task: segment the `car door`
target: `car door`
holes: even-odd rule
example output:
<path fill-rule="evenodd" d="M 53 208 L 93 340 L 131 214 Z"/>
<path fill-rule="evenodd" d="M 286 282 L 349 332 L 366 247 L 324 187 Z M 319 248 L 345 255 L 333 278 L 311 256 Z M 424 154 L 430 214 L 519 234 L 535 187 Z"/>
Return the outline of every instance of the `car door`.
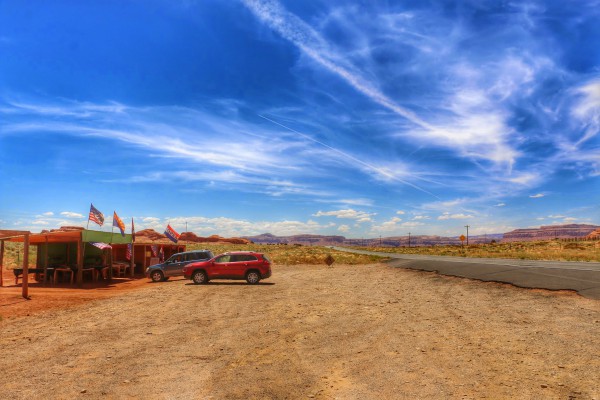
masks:
<path fill-rule="evenodd" d="M 254 255 L 250 255 L 249 254 L 245 255 L 240 255 L 239 264 L 238 270 L 236 272 L 240 277 L 244 278 L 247 271 L 251 269 L 258 269 L 257 260 L 257 259 Z"/>
<path fill-rule="evenodd" d="M 208 271 L 209 278 L 213 278 L 226 277 L 228 273 L 229 269 L 230 260 L 231 256 L 227 254 L 216 257 L 214 260 Z"/>
<path fill-rule="evenodd" d="M 246 255 L 240 254 L 232 255 L 228 267 L 228 274 L 230 278 L 243 278 L 245 275 L 245 268 L 248 263 Z"/>
<path fill-rule="evenodd" d="M 184 259 L 182 254 L 175 254 L 166 261 L 164 271 L 165 269 L 165 276 L 169 277 L 170 276 L 175 276 L 182 275 L 182 270 L 185 264 Z"/>

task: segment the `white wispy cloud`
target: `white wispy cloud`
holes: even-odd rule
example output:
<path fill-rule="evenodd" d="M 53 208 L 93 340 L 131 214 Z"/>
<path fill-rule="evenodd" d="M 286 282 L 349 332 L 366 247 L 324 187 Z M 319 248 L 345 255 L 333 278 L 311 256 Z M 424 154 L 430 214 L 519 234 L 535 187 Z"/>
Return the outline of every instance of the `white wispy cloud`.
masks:
<path fill-rule="evenodd" d="M 370 213 L 356 210 L 352 209 L 342 209 L 344 210 L 326 211 L 319 211 L 312 215 L 317 217 L 328 216 L 333 216 L 337 218 L 349 219 L 353 219 L 362 222 L 366 222 L 371 221 L 371 217 L 375 215 L 375 213 Z"/>
<path fill-rule="evenodd" d="M 583 127 L 584 133 L 579 140 L 576 141 L 575 145 L 578 146 L 596 136 L 600 131 L 600 79 L 598 79 L 588 82 L 576 89 L 576 93 L 581 96 L 580 100 L 573 107 L 572 115 L 579 120 Z"/>
<path fill-rule="evenodd" d="M 338 227 L 338 231 L 343 232 L 341 233 L 346 233 L 350 231 L 351 230 L 350 226 L 346 225 L 341 225 Z"/>
<path fill-rule="evenodd" d="M 62 212 L 59 214 L 69 218 L 83 218 L 83 215 L 79 213 L 67 211 L 63 212 Z"/>
<path fill-rule="evenodd" d="M 396 231 L 400 228 L 400 223 L 402 219 L 398 217 L 392 217 L 392 218 L 380 224 L 373 224 L 371 227 L 371 231 L 373 234 L 386 233 L 392 233 Z"/>
<path fill-rule="evenodd" d="M 473 216 L 471 215 L 459 213 L 457 214 L 444 213 L 444 214 L 437 217 L 438 220 L 442 220 L 459 219 L 466 219 L 473 218 Z"/>
<path fill-rule="evenodd" d="M 452 91 L 457 94 L 451 102 L 450 110 L 454 116 L 449 118 L 439 118 L 445 114 L 441 109 L 434 125 L 407 108 L 399 105 L 380 90 L 341 52 L 323 38 L 322 34 L 295 15 L 289 12 L 278 1 L 244 0 L 243 2 L 260 20 L 296 46 L 307 56 L 319 65 L 344 80 L 355 89 L 373 101 L 414 123 L 419 128 L 412 130 L 414 138 L 446 145 L 459 150 L 466 156 L 486 159 L 496 163 L 504 163 L 511 167 L 519 153 L 510 146 L 508 139 L 512 132 L 505 122 L 506 116 L 497 111 L 497 103 L 492 103 L 487 95 L 480 91 L 469 89 Z M 497 83 L 489 88 L 490 96 L 497 92 L 501 92 L 501 97 L 507 97 L 519 83 L 528 82 L 533 73 L 524 62 L 513 57 L 506 60 L 505 64 L 494 69 L 494 74 L 501 70 L 507 73 L 502 76 L 503 81 Z M 505 76 L 518 66 L 522 73 L 515 72 L 510 79 Z M 528 74 L 522 74 L 525 69 Z"/>
<path fill-rule="evenodd" d="M 538 194 L 529 195 L 530 198 L 541 198 L 546 196 L 545 194 L 541 193 L 536 193 Z"/>

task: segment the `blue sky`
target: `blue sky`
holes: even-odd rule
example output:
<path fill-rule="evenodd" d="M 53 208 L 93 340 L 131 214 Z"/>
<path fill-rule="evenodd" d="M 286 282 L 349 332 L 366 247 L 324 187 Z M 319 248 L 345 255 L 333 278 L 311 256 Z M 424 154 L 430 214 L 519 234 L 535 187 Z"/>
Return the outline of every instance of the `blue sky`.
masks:
<path fill-rule="evenodd" d="M 187 229 L 201 235 L 241 236 L 269 232 L 281 235 L 304 233 L 339 234 L 354 238 L 419 234 L 459 235 L 470 225 L 469 234 L 499 233 L 520 227 L 570 223 L 600 224 L 600 1 L 250 1 L 36 1 L 0 0 L 0 229 L 51 229 L 63 225 L 85 225 L 91 202 L 106 215 L 108 231 L 114 209 L 124 220 L 135 219 L 137 229 L 152 228 L 162 232 L 169 221 L 178 232 Z"/>

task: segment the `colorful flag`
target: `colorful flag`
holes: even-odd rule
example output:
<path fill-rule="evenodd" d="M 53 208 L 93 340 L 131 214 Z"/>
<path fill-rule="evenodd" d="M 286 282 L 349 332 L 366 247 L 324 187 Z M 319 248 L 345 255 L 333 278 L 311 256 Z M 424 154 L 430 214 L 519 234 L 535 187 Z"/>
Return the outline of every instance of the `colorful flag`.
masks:
<path fill-rule="evenodd" d="M 164 262 L 164 250 L 162 245 L 160 248 L 159 254 L 159 258 L 160 262 Z"/>
<path fill-rule="evenodd" d="M 135 242 L 135 232 L 134 221 L 132 217 L 131 226 L 132 242 Z"/>
<path fill-rule="evenodd" d="M 164 233 L 167 237 L 168 238 L 176 244 L 180 236 L 179 232 L 178 234 L 168 223 L 168 225 Z"/>
<path fill-rule="evenodd" d="M 94 246 L 103 250 L 106 249 L 113 249 L 111 248 L 113 247 L 108 244 L 101 242 L 89 242 L 89 244 Z"/>
<path fill-rule="evenodd" d="M 101 226 L 103 225 L 104 221 L 104 215 L 97 209 L 91 204 L 89 215 L 89 221 L 92 221 L 96 223 Z"/>
<path fill-rule="evenodd" d="M 121 219 L 118 216 L 115 211 L 113 215 L 113 226 L 119 228 L 122 236 L 125 236 L 125 226 Z"/>
<path fill-rule="evenodd" d="M 128 245 L 127 243 L 126 254 L 126 258 L 127 260 L 131 260 L 132 252 L 132 245 L 130 242 Z"/>
<path fill-rule="evenodd" d="M 151 245 L 151 249 L 153 257 L 157 257 L 158 255 L 158 246 L 156 245 Z"/>

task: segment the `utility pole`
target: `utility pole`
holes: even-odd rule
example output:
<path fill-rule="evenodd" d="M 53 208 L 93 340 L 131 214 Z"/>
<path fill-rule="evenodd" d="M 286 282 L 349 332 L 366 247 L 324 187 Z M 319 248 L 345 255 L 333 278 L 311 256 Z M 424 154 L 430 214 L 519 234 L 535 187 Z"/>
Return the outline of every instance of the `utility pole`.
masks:
<path fill-rule="evenodd" d="M 468 232 L 470 225 L 465 225 L 467 232 L 466 230 L 467 236 L 466 234 L 467 247 L 469 244 L 469 234 Z"/>
<path fill-rule="evenodd" d="M 382 247 L 382 238 L 380 234 L 380 247 Z"/>
<path fill-rule="evenodd" d="M 410 249 L 411 245 L 411 232 L 409 232 L 408 235 L 408 246 Z"/>

